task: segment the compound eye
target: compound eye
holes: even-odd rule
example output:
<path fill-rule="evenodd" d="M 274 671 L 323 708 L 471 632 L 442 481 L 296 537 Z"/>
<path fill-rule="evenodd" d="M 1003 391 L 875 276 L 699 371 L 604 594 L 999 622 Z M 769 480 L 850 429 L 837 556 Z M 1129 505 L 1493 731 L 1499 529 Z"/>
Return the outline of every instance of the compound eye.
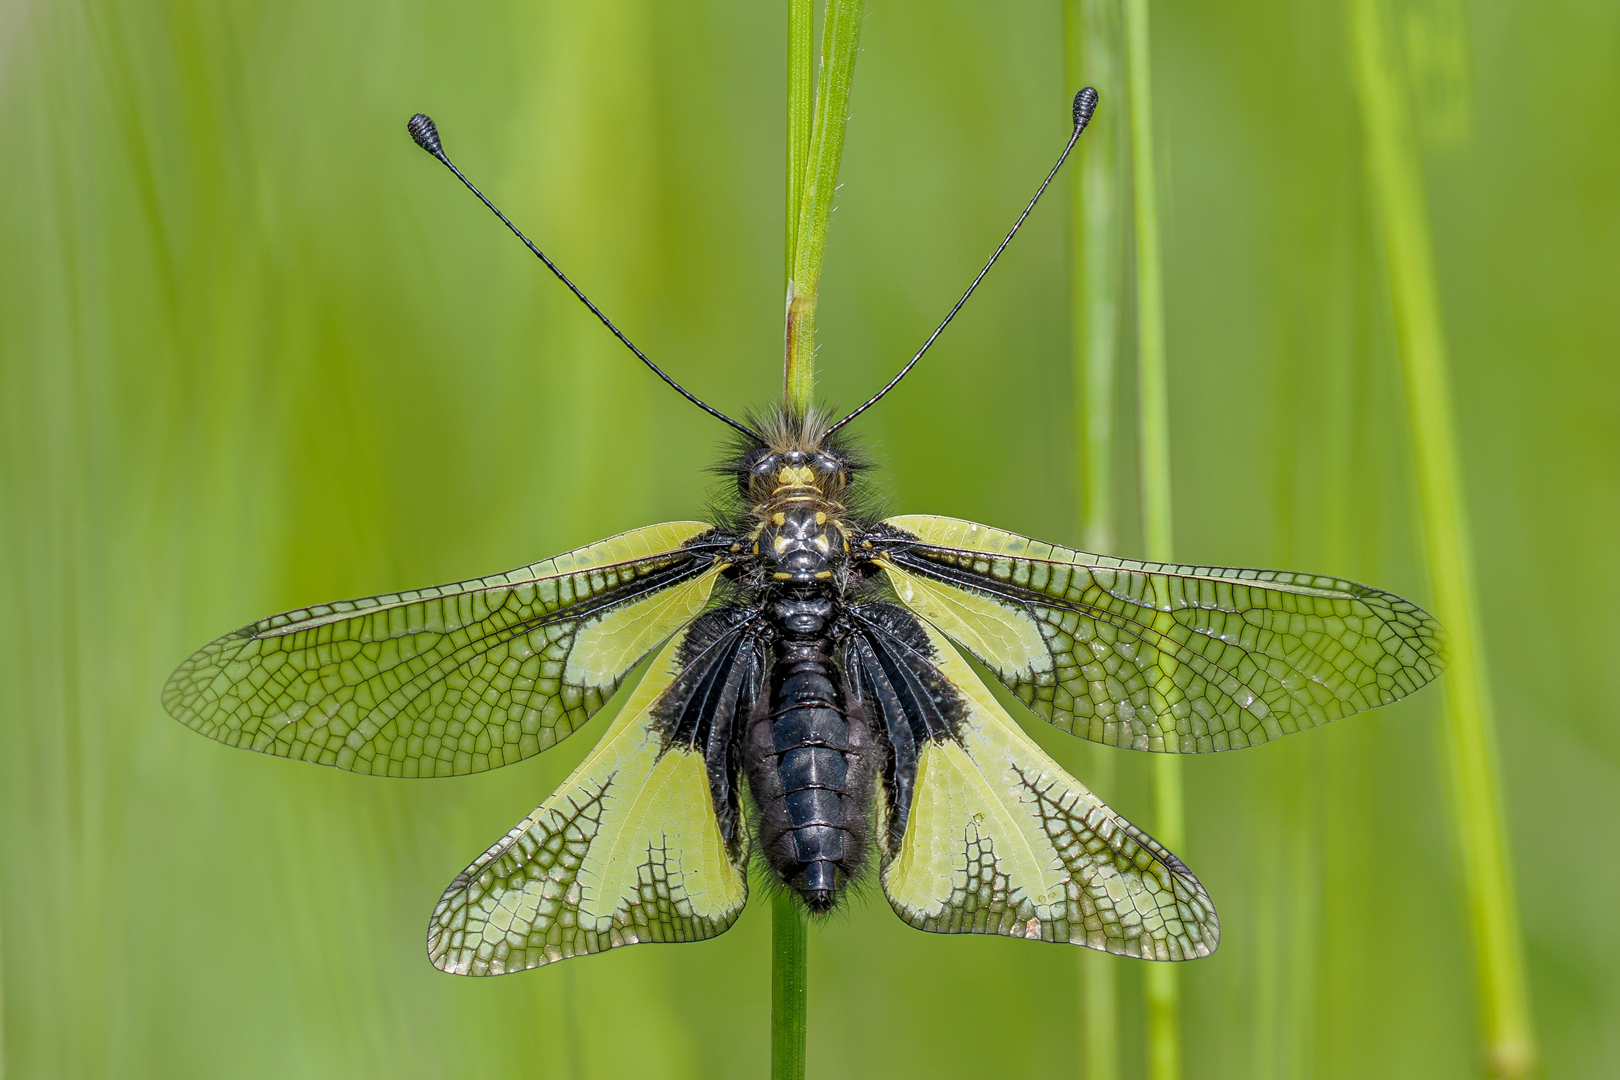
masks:
<path fill-rule="evenodd" d="M 773 455 L 763 449 L 758 451 L 744 462 L 745 469 L 738 477 L 738 487 L 742 494 L 746 497 L 753 481 L 769 476 L 772 469 L 770 461 Z"/>
<path fill-rule="evenodd" d="M 832 475 L 841 471 L 840 464 L 836 458 L 824 453 L 817 453 L 812 463 L 815 470 L 824 475 Z"/>
<path fill-rule="evenodd" d="M 796 450 L 791 450 L 781 455 L 782 463 L 791 466 L 800 466 L 804 464 L 805 460 L 805 455 L 802 451 Z"/>

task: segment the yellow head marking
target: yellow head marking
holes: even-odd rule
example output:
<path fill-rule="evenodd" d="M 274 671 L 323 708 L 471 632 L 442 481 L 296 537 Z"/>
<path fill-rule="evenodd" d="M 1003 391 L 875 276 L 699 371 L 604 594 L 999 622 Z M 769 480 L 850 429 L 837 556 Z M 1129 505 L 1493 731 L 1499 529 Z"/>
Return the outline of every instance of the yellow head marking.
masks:
<path fill-rule="evenodd" d="M 814 470 L 807 466 L 783 466 L 778 472 L 777 487 L 814 487 Z"/>
<path fill-rule="evenodd" d="M 778 511 L 771 516 L 772 523 L 779 527 L 785 525 L 785 513 Z"/>

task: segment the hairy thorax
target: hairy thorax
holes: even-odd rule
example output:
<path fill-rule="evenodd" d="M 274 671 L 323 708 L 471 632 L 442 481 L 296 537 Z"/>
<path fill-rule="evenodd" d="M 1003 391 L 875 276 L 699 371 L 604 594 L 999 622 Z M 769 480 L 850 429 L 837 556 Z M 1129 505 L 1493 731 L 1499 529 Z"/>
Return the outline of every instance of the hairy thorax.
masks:
<path fill-rule="evenodd" d="M 764 457 L 750 474 L 748 493 L 756 523 L 748 541 L 766 587 L 821 587 L 818 592 L 836 586 L 848 552 L 849 543 L 843 505 L 839 500 L 847 483 L 840 461 L 830 455 L 791 450 Z"/>

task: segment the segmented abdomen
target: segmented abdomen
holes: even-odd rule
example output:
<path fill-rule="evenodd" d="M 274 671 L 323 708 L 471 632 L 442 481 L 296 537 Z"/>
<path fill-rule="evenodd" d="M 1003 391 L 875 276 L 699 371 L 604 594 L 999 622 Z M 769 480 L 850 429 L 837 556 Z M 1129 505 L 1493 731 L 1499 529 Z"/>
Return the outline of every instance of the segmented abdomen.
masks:
<path fill-rule="evenodd" d="M 777 641 L 768 714 L 759 717 L 749 734 L 749 780 L 762 813 L 760 839 L 765 855 L 783 882 L 798 892 L 813 911 L 825 911 L 834 904 L 838 889 L 858 872 L 864 860 L 870 825 L 874 756 L 864 723 L 851 721 L 844 708 L 836 669 L 830 656 L 830 639 Z"/>

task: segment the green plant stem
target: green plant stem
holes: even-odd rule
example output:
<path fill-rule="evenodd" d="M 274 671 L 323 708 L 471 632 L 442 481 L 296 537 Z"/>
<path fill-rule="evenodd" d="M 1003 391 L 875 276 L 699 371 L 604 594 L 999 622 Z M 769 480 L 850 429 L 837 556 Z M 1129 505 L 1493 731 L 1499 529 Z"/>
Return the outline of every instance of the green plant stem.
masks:
<path fill-rule="evenodd" d="M 784 286 L 792 280 L 801 202 L 810 149 L 814 100 L 813 93 L 814 0 L 788 0 L 789 20 L 788 31 L 788 77 Z"/>
<path fill-rule="evenodd" d="M 1135 231 L 1140 473 L 1145 547 L 1148 558 L 1168 562 L 1173 556 L 1169 423 L 1162 281 L 1151 114 L 1147 0 L 1124 0 L 1125 34 L 1129 83 L 1129 109 Z"/>
<path fill-rule="evenodd" d="M 772 900 L 772 1017 L 771 1080 L 803 1080 L 805 1073 L 807 1022 L 807 924 L 788 893 L 780 892 Z"/>
<path fill-rule="evenodd" d="M 816 297 L 848 116 L 848 101 L 862 15 L 862 0 L 827 0 L 823 24 L 823 43 L 820 78 L 812 93 L 813 0 L 789 0 L 786 238 L 786 301 L 784 375 L 784 406 L 800 416 L 808 411 L 813 401 Z M 772 906 L 772 1034 L 771 1073 L 773 1080 L 802 1080 L 805 1075 L 807 988 L 807 927 L 804 917 L 786 893 L 775 896 Z"/>
<path fill-rule="evenodd" d="M 1143 975 L 1148 1032 L 1148 1077 L 1152 1080 L 1179 1080 L 1182 1072 L 1179 1018 L 1179 969 L 1174 963 L 1162 962 L 1149 965 Z M 1153 757 L 1154 812 L 1158 839 L 1173 852 L 1183 847 L 1181 770 L 1179 756 L 1166 753 Z"/>
<path fill-rule="evenodd" d="M 1487 1069 L 1497 1077 L 1523 1077 L 1535 1071 L 1536 1056 L 1501 793 L 1485 661 L 1481 647 L 1470 538 L 1452 412 L 1446 353 L 1420 168 L 1401 73 L 1390 60 L 1386 14 L 1381 0 L 1349 0 L 1353 70 L 1363 118 L 1364 153 L 1388 278 L 1423 522 L 1425 557 L 1439 618 L 1448 630 L 1450 667 L 1443 682 L 1446 706 L 1445 753 L 1476 967 Z"/>
<path fill-rule="evenodd" d="M 1118 0 L 1064 0 L 1068 86 L 1096 85 L 1104 103 L 1091 124 L 1090 136 L 1079 146 L 1072 213 L 1071 282 L 1072 352 L 1075 364 L 1076 498 L 1084 547 L 1106 554 L 1114 549 L 1113 410 L 1118 349 L 1118 313 L 1123 305 L 1123 236 L 1119 182 L 1118 126 L 1106 102 L 1120 103 Z M 1079 958 L 1082 989 L 1081 1046 L 1087 1080 L 1119 1080 L 1118 992 L 1115 961 L 1110 955 L 1083 949 Z M 1111 791 L 1115 763 L 1110 748 L 1092 747 L 1090 781 L 1102 792 Z"/>
<path fill-rule="evenodd" d="M 798 202 L 798 223 L 793 229 L 794 243 L 787 286 L 785 337 L 784 402 L 789 410 L 801 413 L 809 408 L 813 398 L 816 300 L 848 116 L 848 102 L 862 19 L 863 0 L 827 0 L 823 22 L 821 66 L 816 88 L 812 126 L 802 188 Z M 790 74 L 790 89 L 802 77 Z M 799 55 L 790 43 L 790 58 Z M 790 149 L 795 135 L 790 134 Z"/>
<path fill-rule="evenodd" d="M 0 1080 L 4 1080 L 6 1069 L 5 1013 L 4 980 L 5 971 L 4 967 L 3 936 L 0 936 Z"/>
<path fill-rule="evenodd" d="M 1150 559 L 1167 562 L 1173 560 L 1173 536 L 1166 350 L 1151 111 L 1151 73 L 1149 59 L 1149 14 L 1147 0 L 1124 0 L 1124 33 L 1128 87 L 1137 279 L 1138 424 L 1140 484 L 1146 554 Z M 1143 975 L 1148 1019 L 1148 1074 L 1151 1080 L 1179 1080 L 1181 1073 L 1179 1026 L 1179 977 L 1174 965 L 1154 963 Z M 1164 753 L 1153 760 L 1155 832 L 1159 840 L 1174 851 L 1181 847 L 1183 828 L 1180 759 L 1173 753 Z"/>
<path fill-rule="evenodd" d="M 1087 138 L 1078 147 L 1079 167 L 1075 172 L 1072 302 L 1073 353 L 1076 364 L 1077 476 L 1084 546 L 1093 552 L 1112 553 L 1115 547 L 1114 444 L 1114 401 L 1119 331 L 1118 314 L 1123 308 L 1123 234 L 1121 218 L 1119 131 L 1107 102 L 1119 102 L 1119 0 L 1065 0 L 1069 86 L 1088 84 L 1098 87 L 1102 101 Z"/>
<path fill-rule="evenodd" d="M 807 1023 L 807 928 L 804 917 L 785 893 L 772 898 L 772 1012 L 771 1075 L 774 1080 L 802 1080 L 805 1074 Z M 785 231 L 786 235 L 784 280 L 790 300 L 803 190 L 811 146 L 813 107 L 813 0 L 789 0 L 788 82 Z M 785 365 L 785 396 L 792 402 L 793 380 L 791 365 Z M 808 387 L 799 411 L 808 405 Z M 791 358 L 791 332 L 788 351 Z"/>
<path fill-rule="evenodd" d="M 1085 1063 L 1084 1076 L 1089 1080 L 1120 1080 L 1119 1001 L 1116 958 L 1108 953 L 1086 949 L 1081 951 L 1082 1015 L 1082 1058 Z M 1116 764 L 1113 749 L 1094 745 L 1091 749 L 1091 770 L 1088 780 L 1099 793 L 1106 796 L 1113 788 Z"/>

